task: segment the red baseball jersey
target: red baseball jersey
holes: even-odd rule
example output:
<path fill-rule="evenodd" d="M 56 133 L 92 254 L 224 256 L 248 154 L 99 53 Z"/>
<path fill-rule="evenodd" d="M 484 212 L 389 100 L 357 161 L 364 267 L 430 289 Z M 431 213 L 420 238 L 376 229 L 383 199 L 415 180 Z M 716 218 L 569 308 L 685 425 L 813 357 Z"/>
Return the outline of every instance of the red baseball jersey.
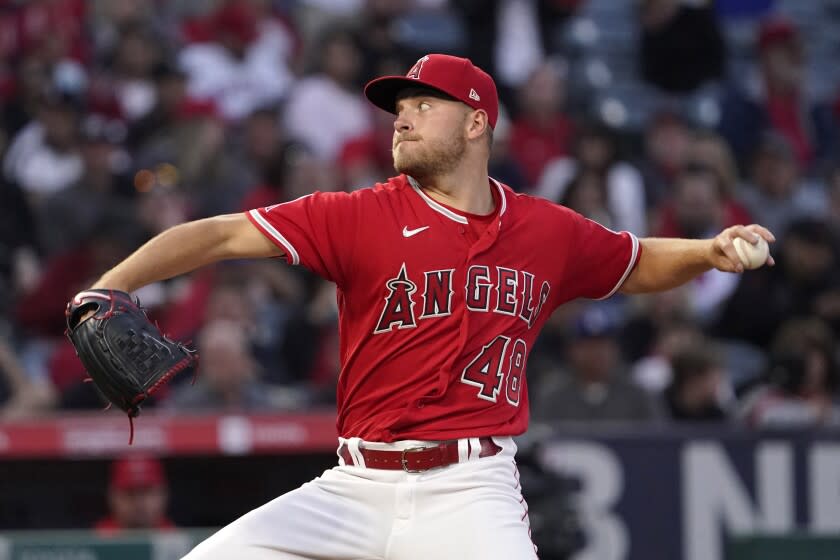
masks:
<path fill-rule="evenodd" d="M 337 284 L 339 315 L 341 373 L 337 384 L 338 428 L 340 436 L 387 442 L 404 439 L 438 440 L 497 435 L 518 435 L 526 431 L 529 415 L 525 372 L 528 355 L 542 326 L 556 307 L 575 298 L 606 298 L 613 294 L 632 271 L 640 255 L 639 241 L 630 232 L 614 232 L 564 207 L 516 192 L 492 179 L 489 186 L 496 200 L 496 212 L 489 220 L 457 211 L 433 200 L 412 179 L 402 174 L 383 184 L 353 192 L 319 192 L 285 203 L 248 211 L 248 217 L 258 229 L 284 251 L 288 263 L 303 266 Z"/>

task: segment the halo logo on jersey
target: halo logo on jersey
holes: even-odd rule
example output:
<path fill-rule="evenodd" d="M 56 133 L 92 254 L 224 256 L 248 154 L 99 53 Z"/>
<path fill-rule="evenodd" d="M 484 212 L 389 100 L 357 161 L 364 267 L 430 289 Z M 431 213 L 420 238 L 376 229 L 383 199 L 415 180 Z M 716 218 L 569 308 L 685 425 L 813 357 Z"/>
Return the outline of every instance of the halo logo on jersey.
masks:
<path fill-rule="evenodd" d="M 404 329 L 417 327 L 413 312 L 414 302 L 411 296 L 417 289 L 417 285 L 408 279 L 405 262 L 403 263 L 397 276 L 387 281 L 386 286 L 390 293 L 385 297 L 385 304 L 376 328 L 374 334 L 389 332 L 396 325 L 397 329 Z"/>

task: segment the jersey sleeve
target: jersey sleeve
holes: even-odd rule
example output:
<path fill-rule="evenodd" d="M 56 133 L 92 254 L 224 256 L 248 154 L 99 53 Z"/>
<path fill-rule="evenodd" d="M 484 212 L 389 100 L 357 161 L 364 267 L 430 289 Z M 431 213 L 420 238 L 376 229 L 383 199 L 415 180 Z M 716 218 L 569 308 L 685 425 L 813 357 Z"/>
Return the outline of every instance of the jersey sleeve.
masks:
<path fill-rule="evenodd" d="M 289 202 L 250 210 L 246 212 L 248 218 L 265 236 L 282 250 L 288 263 L 294 265 L 300 265 L 331 281 L 341 285 L 346 277 L 352 253 L 352 243 L 355 238 L 358 214 L 356 201 L 351 194 L 343 192 L 317 192 Z"/>
<path fill-rule="evenodd" d="M 564 289 L 568 291 L 565 301 L 581 297 L 591 299 L 607 299 L 615 293 L 629 276 L 639 261 L 641 248 L 638 238 L 628 231 L 616 232 L 576 213 L 570 211 L 571 221 L 571 229 L 568 233 L 571 240 L 569 257 L 565 268 L 563 282 Z"/>

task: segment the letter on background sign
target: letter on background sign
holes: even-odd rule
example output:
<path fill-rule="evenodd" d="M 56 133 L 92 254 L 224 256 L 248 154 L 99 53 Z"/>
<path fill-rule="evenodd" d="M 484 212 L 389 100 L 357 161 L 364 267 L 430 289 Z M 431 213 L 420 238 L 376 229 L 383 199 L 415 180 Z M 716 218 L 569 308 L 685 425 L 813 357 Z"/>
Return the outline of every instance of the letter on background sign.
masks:
<path fill-rule="evenodd" d="M 624 478 L 621 464 L 616 454 L 606 446 L 594 443 L 569 441 L 547 447 L 541 456 L 544 466 L 564 475 L 578 479 L 582 485 L 575 501 L 581 515 L 581 521 L 586 534 L 587 547 L 573 556 L 573 560 L 626 560 L 629 550 L 627 529 L 620 517 L 614 514 L 612 510 L 619 500 L 624 486 Z"/>
<path fill-rule="evenodd" d="M 840 530 L 840 444 L 820 444 L 811 449 L 809 459 L 810 506 L 810 527 L 814 532 L 836 535 Z"/>
<path fill-rule="evenodd" d="M 793 480 L 793 455 L 790 445 L 785 443 L 768 443 L 757 446 L 755 456 L 757 503 L 754 507 L 748 490 L 730 462 L 723 445 L 711 442 L 699 442 L 685 445 L 682 457 L 683 536 L 684 560 L 723 560 L 723 530 L 733 534 L 754 532 L 771 533 L 783 533 L 792 530 L 794 523 Z"/>

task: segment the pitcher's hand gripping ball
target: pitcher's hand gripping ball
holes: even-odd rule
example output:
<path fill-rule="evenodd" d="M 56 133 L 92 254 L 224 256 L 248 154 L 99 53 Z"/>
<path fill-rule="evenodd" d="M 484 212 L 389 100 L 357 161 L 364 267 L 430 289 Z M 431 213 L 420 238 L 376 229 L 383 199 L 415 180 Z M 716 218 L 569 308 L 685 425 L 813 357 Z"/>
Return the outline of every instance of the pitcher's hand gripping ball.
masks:
<path fill-rule="evenodd" d="M 767 261 L 769 254 L 769 246 L 767 242 L 764 238 L 757 235 L 758 239 L 755 243 L 751 243 L 740 237 L 734 239 L 733 244 L 741 262 L 745 269 L 756 269 L 764 265 Z"/>
<path fill-rule="evenodd" d="M 198 354 L 183 344 L 169 339 L 150 321 L 142 307 L 128 293 L 116 290 L 93 289 L 80 292 L 69 302 L 66 309 L 67 335 L 96 387 L 108 401 L 126 412 L 130 420 L 139 414 L 142 402 L 177 374 L 197 362 Z M 93 315 L 82 319 L 91 310 Z M 130 442 L 133 438 L 133 424 Z"/>

